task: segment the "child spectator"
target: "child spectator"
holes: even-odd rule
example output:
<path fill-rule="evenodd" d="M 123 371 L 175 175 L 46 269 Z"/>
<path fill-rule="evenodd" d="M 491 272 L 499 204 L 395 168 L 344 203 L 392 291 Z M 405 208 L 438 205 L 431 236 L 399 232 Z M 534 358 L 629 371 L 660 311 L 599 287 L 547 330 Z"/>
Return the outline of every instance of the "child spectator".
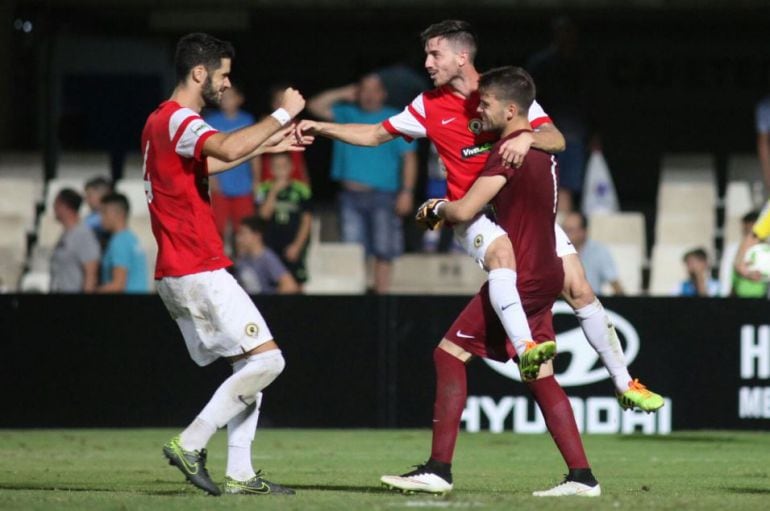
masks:
<path fill-rule="evenodd" d="M 272 154 L 271 163 L 273 178 L 261 184 L 259 194 L 259 216 L 268 224 L 265 236 L 265 244 L 277 253 L 283 263 L 289 270 L 300 285 L 307 281 L 307 274 L 305 266 L 305 257 L 311 229 L 312 217 L 310 206 L 311 191 L 306 184 L 291 178 L 292 162 L 288 153 Z"/>
<path fill-rule="evenodd" d="M 243 288 L 250 294 L 271 294 L 278 293 L 282 294 L 295 293 L 300 291 L 298 284 L 274 252 L 265 246 L 263 237 L 266 225 L 265 221 L 257 216 L 244 218 L 236 232 L 236 248 L 238 256 L 234 265 L 235 276 Z"/>

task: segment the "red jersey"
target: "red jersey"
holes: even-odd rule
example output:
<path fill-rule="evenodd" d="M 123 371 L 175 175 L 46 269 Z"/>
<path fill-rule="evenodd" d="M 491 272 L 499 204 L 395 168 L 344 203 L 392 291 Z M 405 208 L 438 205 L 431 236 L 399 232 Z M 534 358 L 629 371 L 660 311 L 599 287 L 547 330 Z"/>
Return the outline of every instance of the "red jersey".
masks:
<path fill-rule="evenodd" d="M 165 101 L 149 116 L 142 133 L 141 143 L 144 156 L 144 173 L 145 189 L 149 206 L 152 228 L 158 247 L 155 278 L 174 277 L 220 269 L 233 264 L 224 253 L 222 240 L 217 231 L 210 203 L 206 157 L 201 153 L 204 141 L 217 132 L 203 120 L 199 114 L 172 101 Z"/>
<path fill-rule="evenodd" d="M 447 170 L 447 197 L 451 200 L 457 200 L 463 197 L 478 176 L 486 162 L 493 144 L 498 137 L 493 133 L 481 131 L 481 119 L 477 111 L 480 99 L 479 92 L 474 92 L 467 98 L 457 95 L 450 86 L 446 85 L 421 94 L 402 112 L 383 122 L 384 128 L 393 135 L 402 136 L 408 140 L 426 137 L 435 145 L 439 155 Z M 533 129 L 552 121 L 535 100 L 529 110 L 529 119 Z"/>
<path fill-rule="evenodd" d="M 562 261 L 556 254 L 554 227 L 557 208 L 558 186 L 557 165 L 555 156 L 536 149 L 529 150 L 520 168 L 505 167 L 497 151 L 502 143 L 520 134 L 525 130 L 519 130 L 499 141 L 493 147 L 481 176 L 503 176 L 508 180 L 492 201 L 496 215 L 497 224 L 505 230 L 512 242 L 518 275 L 517 284 L 521 296 L 558 296 L 563 287 L 564 277 Z"/>

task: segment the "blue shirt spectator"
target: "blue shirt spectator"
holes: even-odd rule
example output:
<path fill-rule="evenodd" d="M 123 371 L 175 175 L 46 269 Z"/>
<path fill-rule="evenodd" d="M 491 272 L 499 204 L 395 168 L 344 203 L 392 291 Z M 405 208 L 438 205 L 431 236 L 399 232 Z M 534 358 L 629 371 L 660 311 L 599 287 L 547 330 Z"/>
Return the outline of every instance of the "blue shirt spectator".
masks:
<path fill-rule="evenodd" d="M 120 267 L 126 269 L 126 284 L 123 292 L 130 293 L 145 293 L 149 292 L 146 256 L 135 234 L 127 229 L 116 233 L 111 236 L 101 263 L 101 281 L 103 285 L 112 282 L 114 267 Z"/>
<path fill-rule="evenodd" d="M 218 191 L 228 197 L 235 197 L 253 194 L 253 182 L 252 167 L 250 162 L 245 162 L 230 170 L 219 174 L 215 177 L 219 186 Z M 206 116 L 206 122 L 216 129 L 223 132 L 230 132 L 250 125 L 256 123 L 254 118 L 250 113 L 239 110 L 232 115 L 231 117 L 220 111 L 214 112 Z"/>
<path fill-rule="evenodd" d="M 395 192 L 399 190 L 402 182 L 401 173 L 402 163 L 404 154 L 415 150 L 412 144 L 399 137 L 392 141 L 376 147 L 366 147 L 356 146 L 337 141 L 334 142 L 331 174 L 333 179 L 339 181 L 352 181 L 380 191 Z M 338 103 L 331 107 L 334 121 L 339 123 L 378 124 L 392 116 L 398 114 L 399 110 L 386 106 L 377 111 L 365 111 L 355 104 L 345 103 Z"/>

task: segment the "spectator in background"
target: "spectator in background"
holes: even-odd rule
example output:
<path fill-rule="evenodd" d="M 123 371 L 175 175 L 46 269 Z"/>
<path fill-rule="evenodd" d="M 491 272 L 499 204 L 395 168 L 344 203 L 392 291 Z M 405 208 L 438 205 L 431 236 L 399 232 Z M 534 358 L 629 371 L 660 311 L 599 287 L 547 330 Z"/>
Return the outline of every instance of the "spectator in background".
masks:
<path fill-rule="evenodd" d="M 110 234 L 103 228 L 100 211 L 102 198 L 113 192 L 113 185 L 111 180 L 105 177 L 97 176 L 86 182 L 85 189 L 85 200 L 90 210 L 84 220 L 85 224 L 93 230 L 96 235 L 102 249 L 106 246 Z"/>
<path fill-rule="evenodd" d="M 300 291 L 298 284 L 276 254 L 265 245 L 263 238 L 266 226 L 266 222 L 257 216 L 244 218 L 236 232 L 236 241 L 237 257 L 234 267 L 234 271 L 237 279 L 243 288 L 250 294 L 272 294 L 276 293 L 285 294 L 296 293 Z"/>
<path fill-rule="evenodd" d="M 215 218 L 216 227 L 223 239 L 227 240 L 226 235 L 228 228 L 234 233 L 243 218 L 251 216 L 255 213 L 254 202 L 254 175 L 258 176 L 258 169 L 255 158 L 227 171 L 210 177 L 211 203 Z M 240 109 L 244 102 L 244 97 L 241 91 L 235 85 L 223 92 L 219 111 L 205 115 L 206 122 L 216 129 L 223 132 L 230 132 L 256 123 L 254 116 Z"/>
<path fill-rule="evenodd" d="M 685 265 L 688 276 L 687 280 L 683 281 L 680 286 L 677 295 L 682 296 L 692 297 L 699 296 L 704 297 L 708 296 L 710 297 L 719 296 L 719 282 L 712 278 L 706 251 L 702 248 L 697 248 L 687 252 L 683 257 L 683 261 Z"/>
<path fill-rule="evenodd" d="M 547 110 L 550 116 L 564 135 L 566 142 L 566 150 L 559 155 L 559 207 L 561 212 L 569 212 L 576 208 L 574 203 L 582 190 L 587 154 L 588 139 L 590 135 L 590 115 L 592 108 L 591 92 L 595 86 L 595 76 L 591 70 L 590 61 L 581 50 L 579 44 L 579 27 L 568 17 L 559 17 L 552 22 L 552 42 L 548 47 L 532 56 L 526 67 L 537 85 L 537 99 Z"/>
<path fill-rule="evenodd" d="M 292 180 L 301 182 L 310 186 L 310 181 L 303 152 L 296 151 L 288 153 L 291 163 L 291 176 Z M 272 164 L 271 154 L 265 154 L 260 158 L 254 160 L 258 169 L 256 174 L 257 188 L 259 183 L 273 179 Z M 274 111 L 280 108 L 283 91 L 291 85 L 287 83 L 281 83 L 272 85 L 269 91 L 270 99 L 270 111 Z"/>
<path fill-rule="evenodd" d="M 149 289 L 146 254 L 141 247 L 137 237 L 128 227 L 129 202 L 123 194 L 112 193 L 103 198 L 101 211 L 103 228 L 111 235 L 101 262 L 101 283 L 96 292 L 105 293 L 148 293 Z"/>
<path fill-rule="evenodd" d="M 417 175 L 417 159 L 414 146 L 402 139 L 402 137 L 377 147 L 359 147 L 335 141 L 333 145 L 332 178 L 341 183 L 342 189 L 339 195 L 340 213 L 343 241 L 363 243 L 367 254 L 375 258 L 374 284 L 376 293 L 385 293 L 390 288 L 392 260 L 402 253 L 404 244 L 401 217 L 413 213 L 413 194 Z M 324 91 L 308 101 L 308 110 L 321 119 L 341 123 L 377 124 L 398 113 L 396 109 L 385 106 L 386 92 L 378 76 L 371 74 L 362 78 L 358 84 Z"/>
<path fill-rule="evenodd" d="M 741 276 L 735 269 L 734 264 L 742 242 L 738 241 L 730 244 L 723 250 L 722 259 L 719 276 L 721 296 L 734 296 L 744 298 L 763 298 L 767 296 L 768 290 L 768 284 L 764 282 L 752 280 Z M 745 214 L 741 219 L 741 240 L 751 233 L 753 225 L 757 220 L 759 216 L 758 212 L 755 211 Z"/>
<path fill-rule="evenodd" d="M 579 212 L 571 212 L 566 215 L 562 223 L 562 227 L 577 250 L 584 267 L 586 278 L 598 296 L 607 283 L 612 289 L 614 295 L 623 295 L 624 291 L 620 282 L 616 265 L 609 250 L 603 244 L 588 237 L 588 221 L 586 216 Z"/>
<path fill-rule="evenodd" d="M 292 178 L 292 161 L 289 153 L 279 153 L 271 155 L 272 179 L 261 183 L 259 194 L 259 215 L 267 224 L 264 243 L 278 254 L 282 262 L 289 270 L 296 281 L 301 285 L 307 281 L 305 262 L 306 253 L 311 230 L 312 216 L 310 205 L 311 191 L 306 184 Z"/>
<path fill-rule="evenodd" d="M 82 197 L 74 190 L 66 188 L 59 192 L 54 201 L 53 206 L 54 214 L 57 221 L 62 224 L 64 230 L 53 251 L 51 262 L 51 292 L 66 293 L 90 293 L 96 289 L 98 280 L 98 270 L 100 254 L 100 247 L 94 232 L 80 219 L 79 212 L 82 202 Z"/>

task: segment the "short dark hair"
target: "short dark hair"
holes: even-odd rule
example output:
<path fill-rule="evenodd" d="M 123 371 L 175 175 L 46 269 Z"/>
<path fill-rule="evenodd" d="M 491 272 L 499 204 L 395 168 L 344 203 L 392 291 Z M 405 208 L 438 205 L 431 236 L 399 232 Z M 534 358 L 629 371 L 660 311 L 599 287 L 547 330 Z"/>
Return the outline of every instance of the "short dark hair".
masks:
<path fill-rule="evenodd" d="M 694 257 L 702 261 L 708 261 L 708 255 L 705 249 L 699 247 L 686 252 L 683 257 L 683 261 L 686 262 L 690 257 Z"/>
<path fill-rule="evenodd" d="M 126 196 L 122 194 L 118 193 L 110 193 L 102 198 L 101 203 L 103 205 L 115 205 L 119 207 L 126 216 L 128 216 L 130 209 L 130 205 L 128 200 Z"/>
<path fill-rule="evenodd" d="M 745 214 L 741 219 L 742 223 L 754 223 L 758 220 L 759 216 L 759 212 L 755 210 L 756 211 L 751 211 Z"/>
<path fill-rule="evenodd" d="M 470 23 L 462 20 L 445 20 L 438 23 L 432 24 L 420 34 L 421 41 L 424 47 L 431 38 L 440 37 L 447 39 L 450 43 L 462 45 L 466 47 L 468 51 L 470 60 L 474 61 L 478 46 L 478 39 L 476 34 Z"/>
<path fill-rule="evenodd" d="M 105 177 L 101 176 L 97 176 L 90 179 L 86 182 L 85 187 L 86 190 L 94 188 L 102 189 L 112 191 L 112 181 Z"/>
<path fill-rule="evenodd" d="M 204 33 L 191 33 L 181 38 L 177 43 L 175 55 L 175 68 L 178 83 L 184 82 L 191 70 L 198 65 L 206 66 L 207 71 L 211 72 L 219 68 L 221 64 L 221 59 L 226 58 L 232 59 L 236 55 L 231 42 L 221 40 Z"/>
<path fill-rule="evenodd" d="M 244 226 L 253 232 L 260 234 L 264 234 L 267 226 L 267 222 L 263 219 L 257 215 L 242 218 L 241 225 Z"/>
<path fill-rule="evenodd" d="M 77 213 L 80 209 L 83 200 L 81 195 L 76 191 L 70 188 L 64 188 L 59 191 L 57 195 L 55 200 L 61 202 L 68 208 Z"/>
<path fill-rule="evenodd" d="M 520 67 L 510 66 L 506 66 L 492 69 L 486 72 L 481 75 L 479 81 L 479 91 L 493 92 L 498 99 L 515 103 L 519 108 L 521 114 L 526 115 L 536 96 L 536 89 L 534 81 L 527 71 Z"/>

